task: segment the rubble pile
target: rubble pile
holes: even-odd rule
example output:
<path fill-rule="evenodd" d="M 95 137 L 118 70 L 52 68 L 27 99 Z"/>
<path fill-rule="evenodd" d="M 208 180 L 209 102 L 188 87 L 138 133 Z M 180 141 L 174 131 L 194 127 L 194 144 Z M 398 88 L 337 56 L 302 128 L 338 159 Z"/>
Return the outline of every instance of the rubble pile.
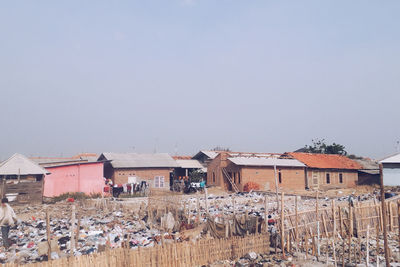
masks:
<path fill-rule="evenodd" d="M 114 248 L 128 244 L 132 248 L 140 246 L 145 247 L 154 245 L 155 236 L 160 235 L 160 231 L 156 229 L 151 229 L 143 219 L 132 216 L 127 220 L 121 211 L 114 211 L 107 213 L 97 213 L 86 215 L 84 210 L 82 210 L 82 217 L 80 217 L 80 222 L 75 224 L 75 230 L 80 224 L 79 234 L 79 238 L 76 243 L 76 247 L 73 253 L 76 256 L 104 251 L 106 247 Z M 29 207 L 18 211 L 33 214 L 38 214 L 38 217 L 33 216 L 18 223 L 11 229 L 9 237 L 13 243 L 7 251 L 2 246 L 0 249 L 0 263 L 11 262 L 15 261 L 19 263 L 42 261 L 48 259 L 48 245 L 46 235 L 46 223 L 40 207 L 33 208 Z M 58 213 L 52 213 L 50 222 L 52 260 L 71 255 L 70 247 L 71 233 L 70 208 L 65 206 L 58 206 Z"/>

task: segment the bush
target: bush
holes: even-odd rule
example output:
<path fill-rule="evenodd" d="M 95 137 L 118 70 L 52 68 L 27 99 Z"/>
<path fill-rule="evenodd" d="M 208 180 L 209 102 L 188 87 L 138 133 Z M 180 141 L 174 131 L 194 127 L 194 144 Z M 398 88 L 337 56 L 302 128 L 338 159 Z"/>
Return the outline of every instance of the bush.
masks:
<path fill-rule="evenodd" d="M 244 191 L 246 192 L 250 192 L 251 190 L 255 191 L 260 190 L 260 185 L 256 183 L 253 182 L 249 182 L 245 184 L 244 187 Z"/>
<path fill-rule="evenodd" d="M 82 192 L 77 192 L 71 193 L 73 192 L 69 192 L 60 195 L 53 198 L 53 202 L 54 200 L 56 202 L 65 200 L 69 198 L 72 198 L 76 200 L 79 200 L 93 198 L 100 198 L 102 194 L 98 193 L 92 193 L 89 195 L 86 194 Z"/>

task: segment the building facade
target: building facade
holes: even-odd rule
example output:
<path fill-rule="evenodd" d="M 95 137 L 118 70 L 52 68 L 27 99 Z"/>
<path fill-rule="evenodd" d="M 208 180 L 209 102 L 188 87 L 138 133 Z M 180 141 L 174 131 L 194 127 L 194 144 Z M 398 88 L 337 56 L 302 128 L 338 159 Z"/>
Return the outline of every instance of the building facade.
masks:
<path fill-rule="evenodd" d="M 86 163 L 72 163 L 63 165 L 47 167 L 46 169 L 51 173 L 45 176 L 43 195 L 46 197 L 54 197 L 66 193 L 71 193 L 82 192 L 88 195 L 97 193 L 101 194 L 105 185 L 103 170 L 103 162 L 88 162 Z"/>
<path fill-rule="evenodd" d="M 221 152 L 208 164 L 207 181 L 208 185 L 220 186 L 223 190 L 233 191 L 234 184 L 239 191 L 244 191 L 247 184 L 252 183 L 258 185 L 261 191 L 276 190 L 276 185 L 281 189 L 305 189 L 305 165 L 294 159 L 279 159 L 280 154 L 258 153 L 230 152 Z"/>
<path fill-rule="evenodd" d="M 344 156 L 339 155 L 327 154 L 306 153 L 294 152 L 284 153 L 283 157 L 296 159 L 307 166 L 305 170 L 306 182 L 306 188 L 311 189 L 319 189 L 348 188 L 355 187 L 358 182 L 358 170 L 362 169 L 362 166 L 358 163 Z"/>
<path fill-rule="evenodd" d="M 165 153 L 146 154 L 128 153 L 102 153 L 98 159 L 100 161 L 104 161 L 104 176 L 107 178 L 112 180 L 114 184 L 139 183 L 143 181 L 147 182 L 151 188 L 163 189 L 168 190 L 170 187 L 170 179 L 172 179 L 172 173 L 175 167 L 179 167 L 172 157 Z"/>

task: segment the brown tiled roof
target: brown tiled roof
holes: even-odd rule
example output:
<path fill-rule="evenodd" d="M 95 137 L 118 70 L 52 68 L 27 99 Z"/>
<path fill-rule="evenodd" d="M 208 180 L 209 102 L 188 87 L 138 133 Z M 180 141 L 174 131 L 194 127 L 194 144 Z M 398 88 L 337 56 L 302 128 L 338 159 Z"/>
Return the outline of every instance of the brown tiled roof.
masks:
<path fill-rule="evenodd" d="M 193 158 L 190 156 L 173 156 L 171 157 L 175 160 L 189 160 Z"/>
<path fill-rule="evenodd" d="M 290 152 L 286 154 L 290 155 L 300 161 L 309 167 L 313 168 L 330 169 L 345 169 L 358 170 L 364 168 L 360 164 L 344 156 L 339 155 L 327 154 L 304 153 L 294 152 Z"/>

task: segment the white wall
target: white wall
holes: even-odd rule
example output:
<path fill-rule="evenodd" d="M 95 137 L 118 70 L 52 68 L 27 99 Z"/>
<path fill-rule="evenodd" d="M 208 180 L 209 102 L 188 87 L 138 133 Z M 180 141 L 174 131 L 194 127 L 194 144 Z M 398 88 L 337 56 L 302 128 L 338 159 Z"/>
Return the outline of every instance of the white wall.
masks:
<path fill-rule="evenodd" d="M 383 181 L 385 186 L 399 186 L 400 184 L 400 168 L 390 168 L 384 167 L 383 170 Z"/>

